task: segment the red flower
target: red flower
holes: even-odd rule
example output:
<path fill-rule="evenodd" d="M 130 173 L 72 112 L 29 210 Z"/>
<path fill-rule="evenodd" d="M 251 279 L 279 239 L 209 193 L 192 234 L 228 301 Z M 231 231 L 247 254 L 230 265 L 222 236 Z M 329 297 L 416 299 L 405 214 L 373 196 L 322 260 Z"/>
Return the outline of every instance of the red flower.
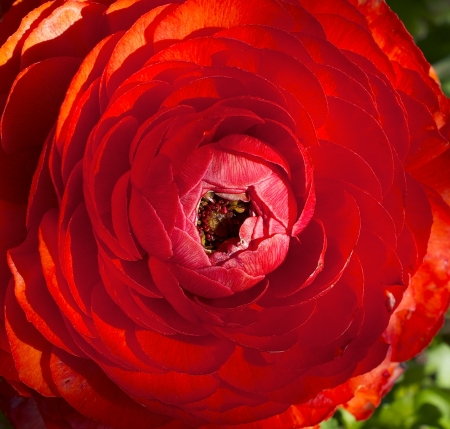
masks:
<path fill-rule="evenodd" d="M 50 428 L 180 428 L 184 427 L 299 428 L 318 424 L 343 404 L 359 418 L 367 418 L 401 371 L 398 362 L 409 359 L 425 347 L 440 326 L 449 301 L 449 105 L 427 63 L 400 22 L 382 1 L 330 0 L 190 0 L 167 4 L 158 0 L 52 1 L 41 5 L 26 0 L 13 4 L 0 25 L 0 91 L 2 151 L 0 155 L 0 242 L 5 255 L 1 268 L 0 374 L 6 379 L 0 404 L 19 428 L 22 415 Z"/>

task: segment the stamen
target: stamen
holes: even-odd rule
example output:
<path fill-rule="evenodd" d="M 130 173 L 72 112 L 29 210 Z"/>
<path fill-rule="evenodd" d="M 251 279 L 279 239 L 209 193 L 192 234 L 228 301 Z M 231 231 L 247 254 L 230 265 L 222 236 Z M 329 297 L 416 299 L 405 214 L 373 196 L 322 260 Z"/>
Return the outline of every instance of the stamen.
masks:
<path fill-rule="evenodd" d="M 239 237 L 239 230 L 242 224 L 249 215 L 250 202 L 246 202 L 239 200 L 230 200 L 218 197 L 214 192 L 210 191 L 203 196 L 199 204 L 197 226 L 203 247 L 207 253 L 212 253 L 217 250 L 222 243 L 231 238 Z"/>

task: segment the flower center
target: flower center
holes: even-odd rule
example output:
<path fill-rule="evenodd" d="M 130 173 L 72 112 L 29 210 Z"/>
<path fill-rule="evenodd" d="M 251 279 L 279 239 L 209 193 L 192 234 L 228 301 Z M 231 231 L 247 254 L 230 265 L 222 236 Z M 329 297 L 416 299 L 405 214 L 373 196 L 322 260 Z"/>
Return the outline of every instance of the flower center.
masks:
<path fill-rule="evenodd" d="M 240 227 L 249 216 L 250 203 L 239 200 L 231 200 L 221 197 L 210 191 L 203 196 L 199 204 L 197 226 L 203 247 L 207 253 L 214 253 L 222 243 L 231 238 L 239 237 L 239 231 Z"/>

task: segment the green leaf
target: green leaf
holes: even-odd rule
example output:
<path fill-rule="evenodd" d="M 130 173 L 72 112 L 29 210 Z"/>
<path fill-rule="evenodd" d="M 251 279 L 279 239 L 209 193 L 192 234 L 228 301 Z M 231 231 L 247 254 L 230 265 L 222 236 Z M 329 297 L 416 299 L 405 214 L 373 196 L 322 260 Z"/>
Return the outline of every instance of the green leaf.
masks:
<path fill-rule="evenodd" d="M 432 406 L 439 412 L 439 417 L 443 416 L 446 418 L 450 419 L 450 392 L 436 387 L 432 387 L 427 389 L 421 390 L 418 394 L 416 398 L 416 404 L 417 408 L 421 408 L 427 405 Z"/>
<path fill-rule="evenodd" d="M 432 349 L 429 349 L 426 354 L 427 358 L 427 362 L 424 369 L 426 374 L 435 374 L 436 380 L 436 386 L 438 387 L 450 389 L 450 346 L 445 343 L 442 343 Z"/>
<path fill-rule="evenodd" d="M 321 429 L 339 429 L 339 423 L 335 418 L 331 418 L 331 419 L 321 423 L 320 428 Z"/>
<path fill-rule="evenodd" d="M 345 429 L 358 429 L 363 427 L 365 423 L 364 421 L 357 421 L 353 415 L 349 412 L 344 409 L 339 409 L 340 413 L 341 421 Z"/>

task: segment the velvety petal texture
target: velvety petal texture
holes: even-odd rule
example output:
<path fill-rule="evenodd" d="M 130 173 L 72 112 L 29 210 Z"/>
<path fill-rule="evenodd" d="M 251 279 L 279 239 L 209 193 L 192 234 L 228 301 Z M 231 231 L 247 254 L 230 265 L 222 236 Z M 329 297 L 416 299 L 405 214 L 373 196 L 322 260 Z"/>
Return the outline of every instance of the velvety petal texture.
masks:
<path fill-rule="evenodd" d="M 0 407 L 18 429 L 27 421 L 40 429 L 148 429 L 283 429 L 316 427 L 342 405 L 360 420 L 368 417 L 401 373 L 400 362 L 411 358 L 426 347 L 441 325 L 450 299 L 450 193 L 449 104 L 428 64 L 394 13 L 380 0 L 162 0 L 40 1 L 24 0 L 11 4 L 0 25 L 0 301 Z"/>

